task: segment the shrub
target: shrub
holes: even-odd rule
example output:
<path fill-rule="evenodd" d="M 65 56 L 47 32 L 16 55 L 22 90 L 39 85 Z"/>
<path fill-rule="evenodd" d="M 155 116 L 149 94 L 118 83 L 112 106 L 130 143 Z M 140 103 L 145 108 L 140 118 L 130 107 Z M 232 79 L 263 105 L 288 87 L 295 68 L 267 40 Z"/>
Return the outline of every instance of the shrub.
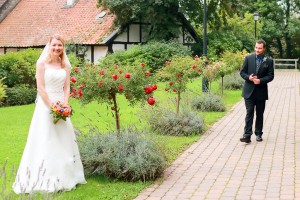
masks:
<path fill-rule="evenodd" d="M 4 103 L 6 106 L 23 105 L 30 104 L 34 102 L 35 101 L 37 92 L 36 93 L 36 88 L 30 87 L 31 86 L 24 84 L 20 84 L 22 85 L 18 85 L 12 88 L 7 88 L 6 91 L 7 97 L 4 102 Z"/>
<path fill-rule="evenodd" d="M 6 85 L 4 85 L 2 81 L 3 81 L 4 77 L 3 79 L 0 79 L 0 104 L 6 96 L 6 92 L 5 91 Z"/>
<path fill-rule="evenodd" d="M 237 90 L 242 89 L 244 82 L 244 81 L 239 74 L 239 72 L 234 73 L 229 75 L 226 75 L 224 78 L 224 84 L 223 82 L 224 89 L 231 90 Z M 220 85 L 221 87 L 221 82 Z"/>
<path fill-rule="evenodd" d="M 11 88 L 19 84 L 27 84 L 35 88 L 36 84 L 35 74 L 36 70 L 36 62 L 39 57 L 41 53 L 41 49 L 29 49 L 31 48 L 24 50 L 16 52 L 11 52 L 0 56 L 0 79 L 4 77 L 6 77 L 3 83 L 8 86 L 7 87 Z M 76 65 L 79 63 L 79 59 L 74 56 L 74 54 L 70 54 L 70 60 L 73 65 L 72 66 Z"/>
<path fill-rule="evenodd" d="M 145 115 L 152 129 L 152 130 L 156 131 L 160 134 L 166 135 L 181 136 L 186 136 L 196 134 L 201 134 L 204 130 L 205 126 L 204 121 L 202 118 L 197 115 L 197 113 L 188 111 L 189 110 L 184 110 L 178 114 L 175 112 L 171 110 L 167 109 L 157 108 L 158 109 L 153 109 L 147 113 L 149 115 Z"/>
<path fill-rule="evenodd" d="M 93 134 L 88 134 L 81 136 L 78 142 L 81 152 L 81 156 L 86 175 L 104 175 L 108 177 L 126 181 L 151 180 L 156 178 L 162 173 L 166 166 L 167 162 L 164 149 L 157 140 L 154 140 L 149 133 L 130 128 L 126 129 L 122 129 L 120 135 L 113 132 L 106 134 L 102 134 L 98 132 L 94 132 Z"/>
<path fill-rule="evenodd" d="M 5 77 L 4 84 L 5 84 L 9 87 L 12 87 L 18 84 L 27 84 L 31 86 L 35 86 L 36 83 L 35 78 L 35 69 L 36 69 L 35 65 L 38 58 L 41 52 L 40 50 L 34 49 L 27 49 L 17 52 L 11 52 L 4 55 L 0 56 L 0 78 Z"/>
<path fill-rule="evenodd" d="M 192 103 L 192 108 L 193 108 L 199 111 L 212 111 L 221 112 L 225 111 L 226 108 L 224 103 L 222 101 L 221 97 L 217 95 L 213 94 L 208 94 L 200 97 L 198 97 L 192 100 L 191 105 Z"/>
<path fill-rule="evenodd" d="M 142 62 L 151 67 L 152 71 L 156 71 L 158 69 L 162 68 L 167 60 L 171 60 L 171 56 L 191 56 L 192 54 L 191 50 L 187 47 L 183 45 L 176 41 L 171 41 L 167 42 L 163 41 L 151 41 L 147 43 L 142 45 L 135 45 L 131 46 L 128 50 L 124 51 L 123 50 L 117 51 L 107 56 L 110 60 L 114 60 L 114 64 L 125 65 L 133 65 L 138 64 Z M 107 58 L 103 58 L 101 62 L 105 62 Z"/>

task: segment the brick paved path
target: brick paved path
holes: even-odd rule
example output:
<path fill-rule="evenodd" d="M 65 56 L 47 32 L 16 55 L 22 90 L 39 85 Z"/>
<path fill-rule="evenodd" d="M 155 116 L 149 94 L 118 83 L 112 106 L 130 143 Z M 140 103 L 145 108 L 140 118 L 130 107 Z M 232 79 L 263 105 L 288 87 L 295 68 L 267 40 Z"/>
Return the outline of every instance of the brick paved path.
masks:
<path fill-rule="evenodd" d="M 292 70 L 276 70 L 273 82 L 269 83 L 269 99 L 266 106 L 264 122 L 264 133 L 263 137 L 264 141 L 260 143 L 256 142 L 255 135 L 252 135 L 252 143 L 248 144 L 242 143 L 239 140 L 243 132 L 245 109 L 243 100 L 236 104 L 229 113 L 215 124 L 203 135 L 199 141 L 194 144 L 177 159 L 166 171 L 164 177 L 164 181 L 145 190 L 135 200 L 153 200 L 160 199 L 165 200 L 178 199 L 182 200 L 187 199 L 195 200 L 208 199 L 229 199 L 253 200 L 278 199 L 300 199 L 300 72 Z"/>

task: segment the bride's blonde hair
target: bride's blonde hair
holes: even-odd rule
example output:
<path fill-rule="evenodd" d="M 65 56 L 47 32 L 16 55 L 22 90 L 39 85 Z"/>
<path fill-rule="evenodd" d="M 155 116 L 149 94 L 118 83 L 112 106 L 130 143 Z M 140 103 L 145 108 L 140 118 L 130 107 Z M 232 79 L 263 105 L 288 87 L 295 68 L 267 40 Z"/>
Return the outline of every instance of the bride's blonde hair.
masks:
<path fill-rule="evenodd" d="M 60 57 L 62 68 L 69 67 L 71 67 L 65 51 L 65 42 L 63 38 L 58 34 L 55 34 L 51 36 L 48 44 L 50 45 L 52 40 L 55 39 L 61 41 L 63 45 L 63 51 L 59 57 Z M 50 63 L 51 62 L 52 62 L 50 47 L 49 46 L 49 51 L 47 56 L 46 58 L 46 62 Z"/>

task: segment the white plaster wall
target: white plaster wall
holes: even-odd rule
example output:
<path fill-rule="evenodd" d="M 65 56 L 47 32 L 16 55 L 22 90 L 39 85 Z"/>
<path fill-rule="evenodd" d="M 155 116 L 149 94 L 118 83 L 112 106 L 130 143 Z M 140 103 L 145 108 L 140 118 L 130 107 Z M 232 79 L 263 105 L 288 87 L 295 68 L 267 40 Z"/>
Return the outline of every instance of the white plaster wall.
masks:
<path fill-rule="evenodd" d="M 88 49 L 85 55 L 85 60 L 90 61 L 91 61 L 91 47 L 89 46 L 88 45 Z"/>
<path fill-rule="evenodd" d="M 4 53 L 4 48 L 0 48 L 0 55 L 3 55 Z"/>
<path fill-rule="evenodd" d="M 102 58 L 106 56 L 108 49 L 108 47 L 106 46 L 95 46 L 94 49 L 94 63 L 97 63 L 95 64 L 99 63 L 99 62 Z"/>
<path fill-rule="evenodd" d="M 118 50 L 125 50 L 125 45 L 123 44 L 113 44 L 112 48 L 114 52 Z"/>
<path fill-rule="evenodd" d="M 124 32 L 122 32 L 117 38 L 116 37 L 114 41 L 117 42 L 115 41 L 120 42 L 127 42 L 127 31 Z"/>
<path fill-rule="evenodd" d="M 129 34 L 130 32 L 129 37 L 129 42 L 140 42 L 140 25 L 136 24 L 132 24 L 131 26 L 130 24 Z"/>
<path fill-rule="evenodd" d="M 182 45 L 183 41 L 183 37 L 182 28 L 180 26 L 180 34 L 179 35 L 178 40 Z"/>

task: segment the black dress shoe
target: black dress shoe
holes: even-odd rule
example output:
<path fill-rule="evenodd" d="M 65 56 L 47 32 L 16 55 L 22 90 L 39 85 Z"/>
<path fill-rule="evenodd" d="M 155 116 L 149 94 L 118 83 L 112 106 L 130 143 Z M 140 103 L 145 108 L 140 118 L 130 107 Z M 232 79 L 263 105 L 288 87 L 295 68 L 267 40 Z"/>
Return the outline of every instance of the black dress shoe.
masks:
<path fill-rule="evenodd" d="M 256 141 L 260 142 L 263 141 L 262 137 L 260 136 L 256 136 Z"/>
<path fill-rule="evenodd" d="M 249 143 L 251 142 L 251 139 L 247 137 L 242 137 L 244 138 L 240 138 L 241 143 L 242 142 Z"/>

